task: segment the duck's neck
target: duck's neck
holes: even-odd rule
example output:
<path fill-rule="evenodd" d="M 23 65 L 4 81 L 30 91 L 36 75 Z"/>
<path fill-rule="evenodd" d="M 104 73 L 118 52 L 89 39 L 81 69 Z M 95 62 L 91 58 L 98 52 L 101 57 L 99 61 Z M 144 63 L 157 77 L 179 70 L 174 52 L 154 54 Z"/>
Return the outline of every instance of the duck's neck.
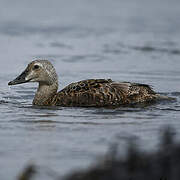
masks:
<path fill-rule="evenodd" d="M 48 101 L 52 98 L 54 97 L 57 92 L 58 87 L 58 83 L 56 82 L 50 85 L 45 84 L 41 83 L 39 83 L 39 86 L 34 98 L 33 103 L 35 105 L 47 105 L 47 101 Z"/>

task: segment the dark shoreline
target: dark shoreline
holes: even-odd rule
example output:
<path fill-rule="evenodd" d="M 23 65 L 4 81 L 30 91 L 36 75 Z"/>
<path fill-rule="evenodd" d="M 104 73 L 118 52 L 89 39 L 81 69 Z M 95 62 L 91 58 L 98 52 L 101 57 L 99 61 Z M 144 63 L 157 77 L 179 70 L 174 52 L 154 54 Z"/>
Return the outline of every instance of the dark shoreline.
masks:
<path fill-rule="evenodd" d="M 60 176 L 57 178 L 57 174 L 55 174 L 53 179 L 53 171 L 51 179 L 76 180 L 145 180 L 143 179 L 150 180 L 180 180 L 180 142 L 174 142 L 174 131 L 170 128 L 166 128 L 162 137 L 160 140 L 160 144 L 158 150 L 154 152 L 146 152 L 140 151 L 137 147 L 133 142 L 129 143 L 129 147 L 127 151 L 127 155 L 125 159 L 118 155 L 118 151 L 117 146 L 113 146 L 110 152 L 106 154 L 103 160 L 99 160 L 95 165 L 88 169 L 84 170 L 80 170 L 71 173 L 62 178 Z M 38 174 L 38 170 L 35 165 L 28 165 L 19 176 L 18 180 L 29 180 L 33 179 L 34 175 Z"/>

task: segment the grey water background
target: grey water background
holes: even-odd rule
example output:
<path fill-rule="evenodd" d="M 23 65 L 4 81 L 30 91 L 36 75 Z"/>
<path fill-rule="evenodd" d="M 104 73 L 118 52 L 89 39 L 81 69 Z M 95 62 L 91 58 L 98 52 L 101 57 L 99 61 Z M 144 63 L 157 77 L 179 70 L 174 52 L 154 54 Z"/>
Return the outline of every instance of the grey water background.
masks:
<path fill-rule="evenodd" d="M 39 166 L 41 174 L 35 179 L 51 179 L 47 172 L 51 171 L 60 176 L 80 168 L 86 168 L 96 162 L 97 157 L 102 156 L 107 152 L 111 144 L 118 142 L 120 150 L 125 151 L 128 140 L 132 138 L 137 139 L 141 148 L 145 150 L 153 150 L 157 148 L 159 134 L 164 126 L 171 125 L 176 131 L 178 140 L 180 140 L 180 16 L 180 0 L 174 0 L 93 0 L 55 0 L 51 1 L 45 0 L 18 1 L 0 0 L 0 7 L 0 122 L 0 180 L 14 180 L 27 164 L 33 163 Z M 113 80 L 146 83 L 152 85 L 155 91 L 177 99 L 172 102 L 162 102 L 148 106 L 130 107 L 121 107 L 116 109 L 76 108 L 43 108 L 33 107 L 31 103 L 38 84 L 24 84 L 12 87 L 8 87 L 7 83 L 18 75 L 30 61 L 37 58 L 48 59 L 55 65 L 59 78 L 60 89 L 72 82 L 90 78 L 112 78 Z"/>

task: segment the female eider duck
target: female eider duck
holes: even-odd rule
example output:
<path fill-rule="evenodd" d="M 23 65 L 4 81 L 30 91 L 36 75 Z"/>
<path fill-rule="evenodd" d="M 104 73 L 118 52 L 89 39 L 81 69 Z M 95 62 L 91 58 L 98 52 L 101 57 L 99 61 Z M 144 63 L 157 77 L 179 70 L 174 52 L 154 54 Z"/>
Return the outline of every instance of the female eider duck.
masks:
<path fill-rule="evenodd" d="M 150 102 L 161 98 L 161 96 L 153 91 L 150 86 L 143 84 L 124 82 L 117 82 L 110 79 L 90 79 L 77 82 L 71 84 L 67 86 L 63 89 L 57 93 L 58 87 L 58 78 L 55 69 L 51 63 L 47 60 L 35 60 L 28 64 L 27 68 L 15 79 L 7 84 L 9 85 L 13 85 L 30 82 L 38 82 L 39 86 L 33 101 L 33 105 L 46 106 L 57 106 L 96 107 L 108 107 L 134 104 L 139 103 Z"/>

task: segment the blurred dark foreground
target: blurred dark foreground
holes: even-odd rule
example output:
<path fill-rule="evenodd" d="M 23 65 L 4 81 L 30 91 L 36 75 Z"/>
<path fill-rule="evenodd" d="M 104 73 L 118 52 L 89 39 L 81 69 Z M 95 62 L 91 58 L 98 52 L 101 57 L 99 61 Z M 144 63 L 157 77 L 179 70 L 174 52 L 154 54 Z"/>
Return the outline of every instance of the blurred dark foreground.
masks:
<path fill-rule="evenodd" d="M 102 159 L 97 162 L 95 166 L 89 169 L 85 170 L 81 170 L 71 173 L 65 177 L 60 177 L 52 172 L 52 179 L 75 180 L 180 180 L 180 143 L 174 141 L 174 131 L 170 128 L 165 129 L 162 137 L 160 140 L 160 145 L 157 151 L 149 152 L 150 153 L 140 151 L 137 147 L 134 142 L 130 142 L 126 158 L 122 158 L 122 157 L 118 155 L 118 150 L 117 146 L 111 147 L 111 151 L 105 156 L 103 160 Z M 21 173 L 18 178 L 18 180 L 29 180 L 33 179 L 33 177 L 39 173 L 38 168 L 34 165 L 28 165 Z"/>

